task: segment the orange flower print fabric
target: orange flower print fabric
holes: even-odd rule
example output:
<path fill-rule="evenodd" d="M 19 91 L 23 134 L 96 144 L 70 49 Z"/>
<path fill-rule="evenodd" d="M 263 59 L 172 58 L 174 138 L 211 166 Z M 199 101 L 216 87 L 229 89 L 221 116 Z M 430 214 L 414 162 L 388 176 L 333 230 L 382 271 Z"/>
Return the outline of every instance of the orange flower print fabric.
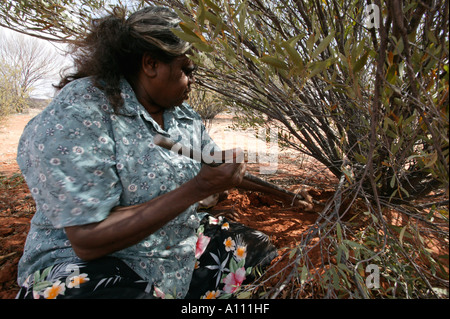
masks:
<path fill-rule="evenodd" d="M 127 265 L 122 261 L 114 257 L 105 257 L 93 261 L 85 262 L 68 262 L 58 263 L 41 270 L 36 271 L 27 277 L 18 294 L 17 298 L 22 299 L 85 299 L 106 298 L 111 299 L 115 298 L 140 299 L 151 299 L 155 298 L 156 291 L 151 291 L 151 287 Z"/>
<path fill-rule="evenodd" d="M 221 217 L 217 218 L 207 215 L 201 220 L 200 226 L 197 230 L 197 242 L 195 248 L 195 254 L 196 262 L 186 298 L 191 299 L 207 299 L 232 298 L 241 291 L 246 285 L 256 279 L 255 274 L 263 271 L 277 255 L 277 250 L 271 243 L 267 235 L 238 223 L 232 222 Z M 90 261 L 57 263 L 49 267 L 36 271 L 26 278 L 16 298 L 23 299 L 106 298 L 149 299 L 159 298 L 164 299 L 172 299 L 177 297 L 177 291 L 171 291 L 150 283 L 140 276 L 123 261 L 115 257 L 110 256 Z M 180 278 L 182 274 L 177 272 L 174 277 Z"/>
<path fill-rule="evenodd" d="M 268 236 L 258 231 L 241 224 L 230 221 L 223 217 L 216 217 L 205 215 L 197 232 L 198 239 L 196 253 L 197 262 L 186 299 L 207 299 L 230 298 L 237 294 L 247 284 L 255 280 L 256 268 L 260 271 L 265 269 L 277 255 L 277 250 L 270 241 Z"/>

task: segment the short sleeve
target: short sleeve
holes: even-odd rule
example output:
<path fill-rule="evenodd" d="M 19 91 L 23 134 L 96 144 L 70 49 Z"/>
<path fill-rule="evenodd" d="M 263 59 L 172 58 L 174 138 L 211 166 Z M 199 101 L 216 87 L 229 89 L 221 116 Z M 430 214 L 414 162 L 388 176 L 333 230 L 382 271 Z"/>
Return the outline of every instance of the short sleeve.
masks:
<path fill-rule="evenodd" d="M 119 204 L 122 189 L 116 169 L 115 154 L 115 145 L 113 135 L 108 124 L 110 115 L 101 108 L 104 103 L 102 98 L 86 91 L 85 94 L 67 95 L 55 100 L 38 116 L 29 123 L 24 132 L 20 141 L 17 160 L 37 205 L 37 209 L 40 209 L 56 228 L 93 223 L 104 220 L 109 214 L 112 208 Z"/>

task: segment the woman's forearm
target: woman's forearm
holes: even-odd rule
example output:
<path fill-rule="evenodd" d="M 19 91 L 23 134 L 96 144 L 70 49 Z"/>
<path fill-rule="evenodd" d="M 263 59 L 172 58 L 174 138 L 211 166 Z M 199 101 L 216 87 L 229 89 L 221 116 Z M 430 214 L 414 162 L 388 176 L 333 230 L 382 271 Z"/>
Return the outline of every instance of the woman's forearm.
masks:
<path fill-rule="evenodd" d="M 112 210 L 110 215 L 103 221 L 96 223 L 65 228 L 66 233 L 76 254 L 83 260 L 90 260 L 98 258 L 133 245 L 137 243 L 157 230 L 176 217 L 190 206 L 204 198 L 202 193 L 198 191 L 195 178 L 172 191 L 149 201 L 141 204 L 125 207 L 117 207 Z"/>

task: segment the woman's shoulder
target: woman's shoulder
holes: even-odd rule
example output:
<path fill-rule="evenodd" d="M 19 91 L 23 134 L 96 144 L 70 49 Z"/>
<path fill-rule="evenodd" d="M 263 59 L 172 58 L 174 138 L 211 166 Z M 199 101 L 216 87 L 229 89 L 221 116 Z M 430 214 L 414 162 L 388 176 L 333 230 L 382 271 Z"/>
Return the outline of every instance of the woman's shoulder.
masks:
<path fill-rule="evenodd" d="M 107 123 L 113 111 L 103 92 L 94 86 L 90 78 L 82 78 L 73 81 L 63 87 L 56 97 L 51 101 L 45 109 L 28 123 L 23 135 L 26 136 L 33 135 L 41 130 L 46 133 L 41 135 L 46 135 L 58 132 L 68 132 L 75 131 L 79 128 L 93 128 L 92 123 L 97 123 L 97 127 L 108 128 L 100 123 Z M 53 134 L 52 138 L 56 138 L 57 134 Z"/>
<path fill-rule="evenodd" d="M 64 86 L 58 94 L 57 97 L 61 98 L 64 97 L 72 95 L 81 93 L 82 92 L 92 90 L 91 87 L 94 88 L 93 81 L 94 80 L 90 77 L 82 77 L 84 78 L 79 78 L 71 81 Z"/>
<path fill-rule="evenodd" d="M 72 81 L 62 88 L 58 94 L 49 105 L 49 109 L 53 109 L 53 112 L 61 111 L 64 113 L 78 113 L 87 115 L 93 113 L 112 113 L 113 111 L 107 98 L 105 93 L 94 85 L 92 78 L 88 77 L 77 79 Z"/>

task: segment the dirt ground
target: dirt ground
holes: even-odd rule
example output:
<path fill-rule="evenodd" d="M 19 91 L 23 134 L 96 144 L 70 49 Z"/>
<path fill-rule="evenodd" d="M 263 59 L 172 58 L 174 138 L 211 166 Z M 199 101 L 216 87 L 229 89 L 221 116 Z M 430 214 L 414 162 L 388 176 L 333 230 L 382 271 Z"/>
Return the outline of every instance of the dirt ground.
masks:
<path fill-rule="evenodd" d="M 18 290 L 16 282 L 17 264 L 22 253 L 24 243 L 29 227 L 30 220 L 35 210 L 34 202 L 27 187 L 22 178 L 15 159 L 18 141 L 25 125 L 40 110 L 31 110 L 29 114 L 18 114 L 10 116 L 4 123 L 0 124 L 0 192 L 0 299 L 14 298 Z M 285 265 L 285 261 L 277 260 L 290 248 L 295 247 L 296 241 L 303 232 L 314 223 L 317 217 L 316 213 L 306 212 L 301 209 L 284 205 L 270 196 L 258 193 L 242 192 L 231 190 L 227 198 L 218 203 L 214 209 L 220 212 L 224 212 L 234 220 L 264 232 L 270 236 L 273 242 L 279 249 L 279 257 L 274 262 L 279 261 L 272 270 L 275 273 Z M 302 185 L 320 185 L 324 187 L 310 189 L 310 194 L 318 201 L 324 202 L 332 193 L 332 185 L 336 182 L 324 169 L 305 158 L 285 150 L 279 150 L 279 155 L 277 161 L 276 174 L 263 175 L 263 178 L 284 188 L 295 192 Z M 258 151 L 258 141 L 252 140 L 247 132 L 237 132 L 230 129 L 232 116 L 228 114 L 222 114 L 217 117 L 210 131 L 213 138 L 221 147 L 226 148 L 230 147 L 230 141 L 246 141 L 244 149 L 250 153 Z M 255 175 L 259 175 L 262 163 L 248 163 L 248 171 Z"/>
<path fill-rule="evenodd" d="M 0 124 L 0 299 L 14 298 L 18 290 L 16 283 L 17 264 L 22 253 L 24 243 L 29 227 L 30 220 L 35 210 L 34 202 L 26 185 L 20 175 L 18 166 L 15 159 L 18 142 L 25 125 L 34 116 L 40 111 L 32 110 L 27 114 L 18 114 L 11 116 L 4 122 Z"/>

